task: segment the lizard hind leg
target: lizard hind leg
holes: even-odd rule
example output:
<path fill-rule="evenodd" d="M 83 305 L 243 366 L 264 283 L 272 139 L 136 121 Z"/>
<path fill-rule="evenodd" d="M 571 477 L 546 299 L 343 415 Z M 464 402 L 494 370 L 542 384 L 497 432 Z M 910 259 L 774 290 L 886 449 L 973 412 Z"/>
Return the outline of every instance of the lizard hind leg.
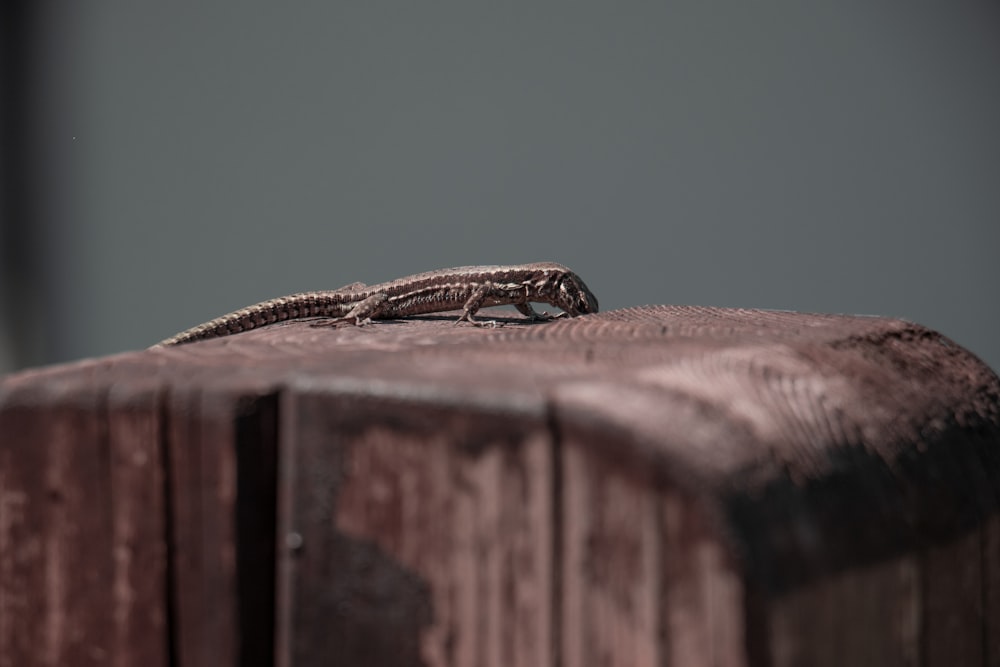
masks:
<path fill-rule="evenodd" d="M 343 315 L 314 326 L 325 326 L 336 327 L 348 323 L 352 323 L 356 326 L 363 326 L 378 318 L 389 298 L 388 294 L 380 292 L 372 295 L 356 303 Z"/>
<path fill-rule="evenodd" d="M 363 326 L 378 318 L 389 298 L 388 294 L 380 291 L 357 303 L 344 315 L 342 319 L 347 320 L 354 320 L 355 326 Z"/>
<path fill-rule="evenodd" d="M 464 321 L 474 325 L 480 325 L 479 321 L 474 318 L 493 289 L 493 285 L 488 281 L 477 286 L 464 304 L 462 314 L 455 323 L 456 325 Z"/>

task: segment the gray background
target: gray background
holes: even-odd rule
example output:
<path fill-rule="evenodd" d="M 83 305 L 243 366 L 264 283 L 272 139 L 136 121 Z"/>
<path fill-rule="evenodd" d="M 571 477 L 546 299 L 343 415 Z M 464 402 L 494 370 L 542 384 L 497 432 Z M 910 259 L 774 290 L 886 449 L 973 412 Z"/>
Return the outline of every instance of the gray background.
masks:
<path fill-rule="evenodd" d="M 599 296 L 603 310 L 647 303 L 680 303 L 904 316 L 941 330 L 1000 369 L 1000 10 L 997 3 L 934 1 L 511 3 L 314 2 L 290 4 L 243 2 L 139 3 L 122 0 L 43 4 L 33 81 L 40 188 L 36 220 L 41 276 L 5 304 L 0 370 L 142 348 L 176 331 L 249 303 L 291 292 L 382 280 L 450 265 L 553 260 L 575 268 Z M 31 332 L 26 345 L 12 345 L 15 330 Z M 23 308 L 38 297 L 52 309 Z"/>

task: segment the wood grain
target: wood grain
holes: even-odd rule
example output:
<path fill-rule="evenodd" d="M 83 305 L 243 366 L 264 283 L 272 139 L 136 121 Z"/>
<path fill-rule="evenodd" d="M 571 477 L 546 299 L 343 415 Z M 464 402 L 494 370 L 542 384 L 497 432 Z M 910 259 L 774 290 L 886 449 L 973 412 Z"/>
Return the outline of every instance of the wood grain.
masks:
<path fill-rule="evenodd" d="M 154 401 L 148 393 L 106 394 L 85 385 L 50 385 L 43 397 L 48 407 L 44 413 L 32 408 L 41 397 L 7 395 L 0 419 L 4 447 L 0 448 L 0 592 L 0 665 L 166 664 L 167 637 L 164 614 L 162 481 L 158 475 L 156 440 L 146 437 L 156 430 L 157 411 L 148 409 Z"/>
<path fill-rule="evenodd" d="M 656 305 L 534 325 L 511 319 L 496 329 L 454 326 L 452 314 L 338 329 L 287 323 L 215 340 L 22 373 L 0 382 L 0 664 L 204 664 L 625 665 L 976 664 L 999 656 L 998 499 L 1000 476 L 1000 382 L 994 372 L 957 344 L 920 325 L 893 319 Z"/>
<path fill-rule="evenodd" d="M 171 526 L 170 543 L 172 569 L 169 583 L 175 628 L 173 649 L 177 663 L 184 665 L 272 665 L 275 549 L 275 440 L 276 434 L 275 399 L 252 392 L 239 396 L 225 388 L 203 393 L 199 388 L 178 386 L 167 400 L 166 440 Z"/>
<path fill-rule="evenodd" d="M 479 413 L 463 400 L 461 410 L 449 409 L 437 402 L 413 404 L 390 394 L 359 399 L 353 393 L 292 387 L 284 408 L 296 454 L 284 457 L 297 465 L 283 481 L 291 491 L 281 516 L 279 534 L 296 536 L 297 549 L 285 549 L 281 597 L 289 604 L 283 626 L 285 653 L 278 664 L 308 665 L 323 662 L 317 656 L 334 656 L 343 664 L 425 664 L 548 665 L 551 660 L 552 529 L 551 446 L 539 415 L 511 406 L 498 414 L 499 404 Z M 331 581 L 329 586 L 315 586 L 316 581 Z"/>
<path fill-rule="evenodd" d="M 162 426 L 159 395 L 155 387 L 131 384 L 126 387 L 116 386 L 109 390 L 106 416 L 111 463 L 109 486 L 111 495 L 113 574 L 111 585 L 113 633 L 109 663 L 116 666 L 143 665 L 149 667 L 166 667 L 169 663 L 169 650 L 167 588 L 164 584 L 167 568 L 167 534 L 162 444 L 159 438 Z"/>

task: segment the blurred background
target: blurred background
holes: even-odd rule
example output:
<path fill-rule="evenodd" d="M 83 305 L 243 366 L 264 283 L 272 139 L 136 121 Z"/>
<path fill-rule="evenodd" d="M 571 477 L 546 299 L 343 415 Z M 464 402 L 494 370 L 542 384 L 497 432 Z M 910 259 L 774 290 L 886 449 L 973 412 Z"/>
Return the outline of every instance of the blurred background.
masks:
<path fill-rule="evenodd" d="M 123 0 L 8 2 L 2 12 L 2 147 L 0 161 L 0 372 L 145 347 L 177 331 L 253 302 L 292 292 L 376 282 L 443 266 L 549 260 L 567 264 L 582 275 L 607 309 L 651 303 L 697 304 L 899 316 L 934 327 L 1000 368 L 1000 3 L 968 0 L 637 2 L 598 3 L 210 2 L 139 3 Z"/>

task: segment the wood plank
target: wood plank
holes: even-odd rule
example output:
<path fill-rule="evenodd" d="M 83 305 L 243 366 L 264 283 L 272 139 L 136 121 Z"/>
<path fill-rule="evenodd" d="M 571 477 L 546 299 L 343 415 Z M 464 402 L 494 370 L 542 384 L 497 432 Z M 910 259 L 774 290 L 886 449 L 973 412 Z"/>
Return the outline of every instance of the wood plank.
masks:
<path fill-rule="evenodd" d="M 551 665 L 552 655 L 552 449 L 540 413 L 520 408 L 478 410 L 467 402 L 459 410 L 420 397 L 386 397 L 303 391 L 287 397 L 282 409 L 288 429 L 282 433 L 282 461 L 294 466 L 281 473 L 282 499 L 279 534 L 284 536 L 279 623 L 279 665 L 350 664 L 385 665 Z"/>
<path fill-rule="evenodd" d="M 985 640 L 984 665 L 1000 665 L 1000 515 L 994 514 L 986 519 L 982 528 L 983 564 L 983 629 Z"/>
<path fill-rule="evenodd" d="M 201 393 L 193 389 L 183 392 L 176 390 L 169 395 L 166 407 L 168 501 L 172 530 L 170 546 L 172 611 L 174 618 L 174 658 L 179 665 L 235 665 L 237 639 L 235 635 L 235 538 L 232 517 L 235 507 L 235 466 L 229 405 L 205 405 Z"/>
<path fill-rule="evenodd" d="M 977 530 L 961 538 L 944 545 L 931 547 L 926 551 L 922 565 L 924 610 L 922 628 L 923 632 L 924 664 L 928 667 L 943 667 L 947 665 L 983 665 L 985 640 L 984 633 L 984 583 L 982 565 L 982 534 Z"/>
<path fill-rule="evenodd" d="M 745 650 L 744 586 L 737 562 L 731 557 L 728 544 L 718 535 L 716 522 L 705 516 L 701 500 L 654 483 L 655 477 L 632 470 L 608 454 L 623 446 L 605 438 L 599 445 L 578 429 L 563 422 L 562 485 L 562 652 L 565 665 L 657 665 L 666 664 L 735 666 L 747 665 Z"/>
<path fill-rule="evenodd" d="M 780 596 L 773 602 L 769 610 L 773 664 L 777 667 L 804 665 L 914 666 L 921 665 L 922 596 L 919 560 L 914 556 L 906 556 L 884 563 L 839 574 Z"/>
<path fill-rule="evenodd" d="M 174 656 L 179 665 L 271 665 L 273 649 L 275 454 L 277 424 L 274 398 L 238 395 L 223 390 L 211 391 L 189 388 L 172 392 L 167 403 L 167 452 L 169 487 L 168 498 L 171 519 L 172 607 L 175 620 Z"/>
<path fill-rule="evenodd" d="M 746 651 L 746 634 L 750 622 L 746 617 L 746 584 L 729 545 L 718 533 L 717 522 L 706 515 L 706 506 L 697 500 L 665 489 L 661 495 L 663 529 L 662 596 L 668 652 L 667 665 L 710 665 L 714 667 L 740 667 L 749 663 Z"/>
<path fill-rule="evenodd" d="M 44 554 L 46 519 L 45 504 L 37 491 L 45 488 L 45 473 L 48 454 L 47 448 L 38 445 L 38 438 L 45 433 L 45 423 L 53 419 L 46 414 L 44 422 L 37 411 L 16 404 L 16 398 L 8 394 L 0 407 L 0 433 L 8 434 L 0 440 L 0 667 L 13 667 L 27 663 L 40 649 L 44 640 L 45 598 L 37 594 L 45 589 L 46 570 Z"/>
<path fill-rule="evenodd" d="M 66 641 L 67 616 L 46 616 L 45 600 L 72 611 L 69 581 L 31 569 L 46 543 L 75 546 L 75 509 L 46 499 L 47 483 L 77 472 L 73 455 L 90 452 L 79 469 L 94 539 L 81 552 L 109 583 L 105 609 L 129 604 L 128 590 L 142 591 L 131 558 L 147 559 L 156 570 L 156 542 L 125 555 L 142 531 L 137 508 L 116 506 L 117 489 L 155 505 L 156 474 L 140 489 L 145 470 L 127 464 L 139 439 L 161 432 L 168 589 L 166 623 L 172 663 L 213 664 L 271 660 L 268 607 L 276 537 L 268 503 L 276 482 L 266 474 L 281 421 L 281 630 L 277 655 L 286 664 L 335 656 L 409 663 L 582 664 L 596 660 L 699 664 L 794 662 L 811 651 L 786 634 L 817 632 L 813 643 L 844 659 L 929 664 L 948 655 L 975 660 L 973 622 L 980 613 L 979 658 L 993 654 L 983 623 L 994 610 L 990 533 L 975 548 L 954 546 L 998 513 L 1000 379 L 967 351 L 917 324 L 888 319 L 666 306 L 622 310 L 536 326 L 510 321 L 498 329 L 455 327 L 449 317 L 380 322 L 378 326 L 318 330 L 300 322 L 178 348 L 144 352 L 21 374 L 0 383 L 5 427 L 0 452 L 16 448 L 8 434 L 25 432 L 49 444 L 0 467 L 0 541 L 7 553 L 0 554 L 0 642 L 21 642 L 19 614 L 47 620 L 26 631 L 35 644 L 46 643 L 49 659 L 80 648 Z M 157 631 L 152 615 L 86 635 L 111 662 L 143 624 Z M 107 422 L 62 417 L 70 394 L 101 414 L 108 391 L 124 391 L 107 408 Z M 52 411 L 53 424 L 39 424 L 10 409 L 11 392 Z M 21 574 L 58 592 L 36 599 L 26 595 Z M 164 396 L 159 427 L 151 411 L 147 389 Z M 131 422 L 126 395 L 128 386 L 142 387 Z M 866 638 L 877 630 L 899 640 L 875 646 Z M 938 633 L 914 643 L 912 634 L 931 623 Z M 982 592 L 979 611 L 966 607 L 973 588 Z M 977 584 L 961 568 L 978 561 Z M 56 539 L 44 531 L 52 524 L 69 533 Z M 811 614 L 828 622 L 799 628 Z M 947 631 L 957 616 L 964 631 Z M 376 634 L 372 622 L 393 630 Z"/>
<path fill-rule="evenodd" d="M 113 387 L 108 396 L 107 418 L 111 468 L 109 481 L 111 498 L 113 580 L 110 584 L 113 603 L 111 608 L 112 646 L 109 664 L 125 667 L 136 665 L 147 667 L 166 667 L 170 662 L 170 641 L 167 596 L 167 536 L 160 394 L 154 386 Z"/>
<path fill-rule="evenodd" d="M 3 592 L 0 604 L 0 664 L 19 665 L 104 665 L 112 655 L 113 640 L 108 610 L 113 608 L 110 583 L 114 580 L 109 483 L 109 451 L 100 397 L 85 386 L 61 387 L 57 396 L 49 396 L 50 408 L 43 412 L 8 399 L 0 410 L 0 428 L 5 435 L 0 446 L 0 508 L 0 551 Z"/>
<path fill-rule="evenodd" d="M 631 476 L 590 455 L 586 450 L 571 443 L 563 450 L 562 557 L 561 561 L 562 659 L 565 667 L 612 666 L 622 665 L 649 666 L 664 664 L 668 651 L 663 642 L 662 575 L 662 523 L 657 493 Z"/>

